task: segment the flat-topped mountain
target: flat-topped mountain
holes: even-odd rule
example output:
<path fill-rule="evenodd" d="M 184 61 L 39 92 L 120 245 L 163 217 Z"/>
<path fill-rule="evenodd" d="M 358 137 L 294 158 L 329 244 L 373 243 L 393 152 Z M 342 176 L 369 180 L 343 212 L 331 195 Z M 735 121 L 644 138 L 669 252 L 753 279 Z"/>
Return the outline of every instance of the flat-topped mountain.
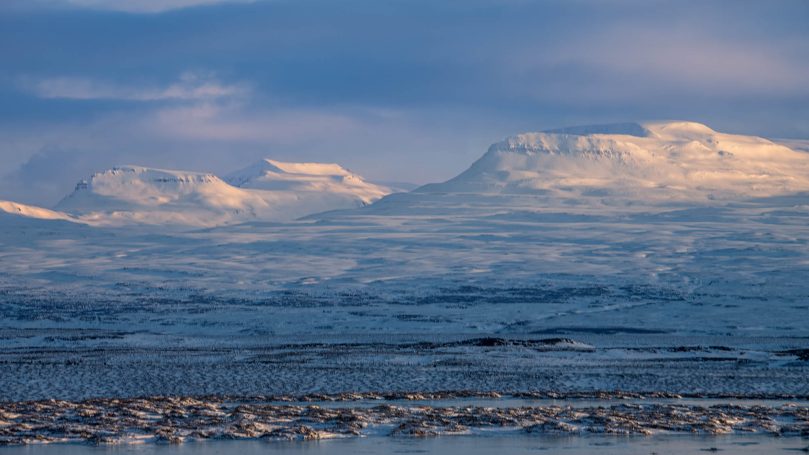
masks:
<path fill-rule="evenodd" d="M 74 191 L 57 204 L 54 211 L 5 201 L 0 207 L 6 213 L 36 218 L 63 219 L 102 225 L 118 225 L 132 223 L 163 225 L 213 226 L 254 220 L 284 222 L 322 211 L 360 207 L 370 203 L 390 192 L 387 188 L 366 182 L 359 176 L 335 164 L 313 163 L 289 163 L 265 159 L 224 179 L 209 173 L 159 169 L 130 165 L 117 167 L 96 173 L 77 184 Z"/>
<path fill-rule="evenodd" d="M 444 183 L 426 185 L 414 191 L 425 193 L 451 192 L 456 193 L 555 194 L 567 196 L 605 196 L 628 197 L 642 201 L 663 200 L 700 200 L 763 197 L 809 190 L 809 155 L 759 137 L 719 133 L 704 125 L 693 122 L 650 122 L 576 127 L 515 135 L 492 145 L 488 152 L 463 173 Z"/>
<path fill-rule="evenodd" d="M 464 172 L 447 182 L 424 185 L 408 193 L 383 198 L 393 190 L 370 182 L 335 163 L 292 163 L 265 159 L 223 178 L 207 173 L 155 169 L 138 166 L 122 166 L 99 172 L 82 182 L 51 211 L 9 202 L 0 204 L 0 211 L 32 218 L 57 219 L 104 225 L 139 224 L 197 226 L 213 226 L 254 221 L 287 222 L 323 212 L 358 208 L 373 204 L 370 210 L 355 213 L 395 214 L 399 216 L 440 215 L 449 211 L 550 210 L 577 207 L 591 213 L 608 207 L 637 207 L 649 204 L 702 204 L 714 201 L 737 201 L 809 192 L 809 154 L 760 137 L 720 133 L 696 122 L 670 121 L 573 127 L 517 135 L 496 143 Z"/>
<path fill-rule="evenodd" d="M 232 185 L 241 188 L 281 191 L 293 191 L 297 193 L 327 193 L 333 196 L 342 196 L 353 205 L 357 202 L 368 204 L 391 192 L 388 188 L 367 182 L 361 177 L 335 163 L 299 163 L 283 162 L 270 159 L 263 159 L 255 164 L 226 176 L 225 180 Z"/>

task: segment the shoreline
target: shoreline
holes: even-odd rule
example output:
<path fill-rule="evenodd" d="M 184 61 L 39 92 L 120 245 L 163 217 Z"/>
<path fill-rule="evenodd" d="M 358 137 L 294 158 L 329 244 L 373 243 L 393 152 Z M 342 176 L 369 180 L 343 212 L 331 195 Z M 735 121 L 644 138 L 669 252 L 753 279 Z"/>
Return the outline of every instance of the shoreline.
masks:
<path fill-rule="evenodd" d="M 809 402 L 766 403 L 750 401 L 740 404 L 733 399 L 673 398 L 667 393 L 649 394 L 598 393 L 589 397 L 563 398 L 553 403 L 531 402 L 513 395 L 484 392 L 460 391 L 452 392 L 398 394 L 396 399 L 385 399 L 391 394 L 379 393 L 278 397 L 272 401 L 255 397 L 238 400 L 233 397 L 180 397 L 112 398 L 77 401 L 48 400 L 0 403 L 0 446 L 55 443 L 121 444 L 173 443 L 208 440 L 312 440 L 376 436 L 395 437 L 425 437 L 459 435 L 479 435 L 492 433 L 562 435 L 747 435 L 752 434 L 802 438 L 809 438 Z M 542 395 L 564 396 L 544 391 Z M 375 402 L 369 405 L 357 405 L 370 400 Z M 577 406 L 576 400 L 586 400 Z"/>

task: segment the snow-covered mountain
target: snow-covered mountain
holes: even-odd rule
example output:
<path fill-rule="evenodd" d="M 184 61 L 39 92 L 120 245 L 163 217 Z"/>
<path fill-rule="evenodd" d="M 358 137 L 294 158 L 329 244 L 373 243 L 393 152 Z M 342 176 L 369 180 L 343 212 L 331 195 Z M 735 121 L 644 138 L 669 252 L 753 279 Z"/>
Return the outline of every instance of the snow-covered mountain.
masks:
<path fill-rule="evenodd" d="M 414 191 L 421 193 L 474 193 L 529 194 L 579 198 L 596 197 L 628 198 L 640 202 L 651 202 L 663 200 L 684 201 L 698 201 L 772 196 L 809 190 L 809 156 L 763 138 L 719 133 L 702 124 L 691 122 L 652 122 L 579 127 L 521 134 L 492 145 L 486 154 L 460 175 L 444 183 L 426 185 Z"/>
<path fill-rule="evenodd" d="M 609 207 L 637 207 L 664 203 L 693 204 L 740 200 L 809 192 L 809 154 L 759 137 L 719 133 L 697 122 L 668 122 L 629 123 L 568 128 L 516 135 L 492 145 L 469 169 L 447 182 L 425 185 L 408 194 L 385 196 L 393 190 L 368 182 L 337 164 L 317 163 L 290 163 L 265 159 L 221 179 L 213 174 L 123 166 L 100 172 L 79 183 L 74 192 L 63 199 L 54 211 L 10 203 L 0 205 L 2 211 L 35 218 L 58 219 L 103 225 L 137 223 L 163 225 L 217 226 L 255 220 L 285 222 L 322 212 L 362 207 L 384 198 L 363 213 L 409 216 L 463 210 L 479 213 L 513 209 L 534 211 L 576 206 L 590 213 Z"/>
<path fill-rule="evenodd" d="M 298 163 L 284 162 L 268 159 L 263 159 L 255 164 L 226 176 L 225 180 L 234 186 L 241 188 L 277 191 L 291 191 L 301 195 L 315 194 L 328 195 L 333 198 L 336 205 L 361 206 L 372 202 L 391 192 L 389 188 L 367 182 L 360 177 L 337 164 L 329 163 Z M 345 204 L 340 204 L 339 199 L 345 199 Z"/>
<path fill-rule="evenodd" d="M 120 224 L 131 222 L 154 224 L 178 224 L 203 225 L 222 224 L 237 219 L 269 214 L 272 209 L 266 197 L 233 187 L 212 174 L 156 169 L 138 166 L 121 166 L 93 174 L 89 179 L 78 182 L 74 191 L 56 205 L 57 210 L 75 215 L 85 220 L 105 224 Z"/>
<path fill-rule="evenodd" d="M 367 183 L 360 177 L 335 164 L 307 163 L 285 163 L 266 159 L 228 177 L 229 183 L 213 174 L 148 168 L 139 166 L 121 166 L 97 173 L 78 183 L 74 191 L 57 204 L 56 209 L 88 223 L 106 225 L 117 225 L 130 223 L 210 226 L 236 223 L 250 220 L 273 221 L 288 221 L 322 211 L 360 207 L 380 198 L 390 191 L 386 188 Z M 39 216 L 29 209 L 30 216 Z"/>

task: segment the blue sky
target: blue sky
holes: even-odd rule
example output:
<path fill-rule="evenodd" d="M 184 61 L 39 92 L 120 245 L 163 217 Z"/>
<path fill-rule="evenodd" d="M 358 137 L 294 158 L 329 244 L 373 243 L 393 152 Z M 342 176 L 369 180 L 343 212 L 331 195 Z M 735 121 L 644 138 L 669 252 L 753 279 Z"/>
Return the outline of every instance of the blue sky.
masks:
<path fill-rule="evenodd" d="M 704 122 L 719 130 L 775 137 L 809 138 L 809 1 L 664 1 L 392 0 L 2 0 L 0 8 L 0 198 L 52 206 L 83 176 L 119 163 L 228 173 L 266 155 L 281 160 L 336 161 L 371 179 L 422 183 L 450 178 L 463 170 L 492 143 L 509 134 L 579 124 L 677 118 Z"/>

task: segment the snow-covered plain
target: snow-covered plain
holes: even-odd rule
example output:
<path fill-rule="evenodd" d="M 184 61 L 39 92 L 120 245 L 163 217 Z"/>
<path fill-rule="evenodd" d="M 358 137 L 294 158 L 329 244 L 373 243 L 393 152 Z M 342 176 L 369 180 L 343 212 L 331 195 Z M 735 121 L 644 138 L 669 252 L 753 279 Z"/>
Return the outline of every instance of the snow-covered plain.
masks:
<path fill-rule="evenodd" d="M 722 134 L 692 122 L 657 122 L 523 134 L 498 143 L 466 171 L 450 181 L 376 199 L 386 192 L 328 165 L 290 166 L 267 160 L 224 179 L 205 174 L 158 171 L 131 166 L 99 174 L 60 204 L 58 213 L 5 203 L 0 206 L 0 400 L 110 396 L 297 393 L 404 390 L 591 391 L 616 389 L 702 395 L 763 396 L 809 396 L 809 219 L 809 154 L 759 138 Z M 274 200 L 256 195 L 263 191 L 279 195 L 286 218 L 275 218 Z M 136 190 L 120 183 L 137 176 Z"/>

